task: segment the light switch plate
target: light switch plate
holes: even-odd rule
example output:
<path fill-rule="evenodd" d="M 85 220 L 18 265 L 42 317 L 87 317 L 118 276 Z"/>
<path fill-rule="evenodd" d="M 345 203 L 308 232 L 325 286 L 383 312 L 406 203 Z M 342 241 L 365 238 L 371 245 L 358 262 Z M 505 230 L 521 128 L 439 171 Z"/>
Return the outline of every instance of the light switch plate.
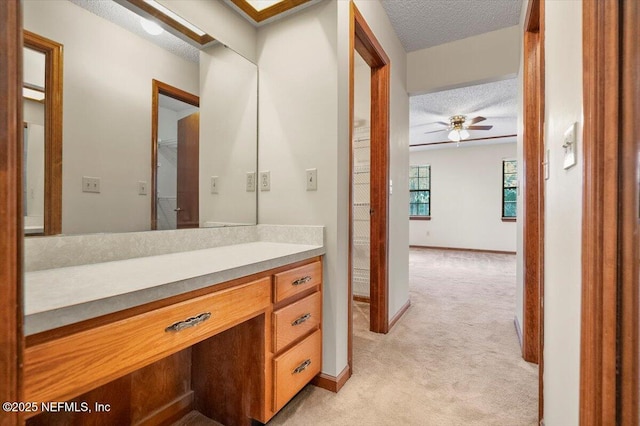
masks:
<path fill-rule="evenodd" d="M 82 179 L 82 190 L 83 192 L 94 193 L 100 193 L 100 179 L 99 177 L 95 177 L 83 176 Z"/>
<path fill-rule="evenodd" d="M 211 176 L 210 186 L 210 190 L 211 194 L 218 194 L 218 176 Z"/>
<path fill-rule="evenodd" d="M 264 172 L 260 172 L 259 178 L 260 190 L 263 191 L 270 191 L 270 171 L 262 171 Z"/>
<path fill-rule="evenodd" d="M 576 165 L 577 161 L 577 155 L 576 151 L 577 143 L 577 123 L 575 122 L 565 131 L 563 140 L 564 158 L 563 165 L 564 169 L 568 169 Z"/>
<path fill-rule="evenodd" d="M 247 172 L 246 177 L 246 192 L 255 192 L 256 188 L 256 172 Z"/>
<path fill-rule="evenodd" d="M 147 195 L 148 189 L 148 187 L 147 182 L 143 181 L 138 181 L 138 194 L 141 195 Z"/>
<path fill-rule="evenodd" d="M 306 190 L 309 191 L 316 191 L 317 189 L 317 169 L 313 168 L 314 169 L 306 169 Z"/>

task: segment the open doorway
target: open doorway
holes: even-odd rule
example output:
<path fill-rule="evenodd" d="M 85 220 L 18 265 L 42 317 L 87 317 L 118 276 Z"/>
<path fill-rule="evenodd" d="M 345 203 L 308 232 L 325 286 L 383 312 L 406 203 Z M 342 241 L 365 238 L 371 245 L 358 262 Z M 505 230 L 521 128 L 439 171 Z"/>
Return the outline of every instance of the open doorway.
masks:
<path fill-rule="evenodd" d="M 199 222 L 199 97 L 176 88 L 154 80 L 153 85 L 152 155 L 152 206 L 151 229 L 163 230 L 189 228 L 198 228 Z"/>
<path fill-rule="evenodd" d="M 354 78 L 356 54 L 360 55 L 370 70 L 370 123 L 368 131 L 369 135 L 369 218 L 369 282 L 370 332 L 387 333 L 389 328 L 388 309 L 388 244 L 389 236 L 388 223 L 389 207 L 388 203 L 389 193 L 389 96 L 390 60 L 355 5 L 351 2 L 350 49 L 350 137 L 351 144 L 350 157 L 350 185 L 349 280 L 349 319 L 348 362 L 351 372 L 353 368 L 353 325 L 354 247 L 354 242 L 357 236 L 353 225 L 356 212 L 354 208 L 355 196 L 354 190 L 355 174 L 354 142 L 355 138 L 354 99 Z M 362 173 L 364 180 L 368 173 Z"/>
<path fill-rule="evenodd" d="M 371 150 L 370 127 L 371 93 L 370 87 L 371 75 L 371 69 L 357 51 L 354 55 L 355 66 L 354 71 L 354 106 L 353 137 L 351 144 L 352 150 L 351 156 L 352 160 L 352 216 L 351 220 L 352 234 L 352 289 L 354 302 L 368 304 L 370 303 L 370 276 L 371 222 L 370 213 L 371 173 L 370 154 Z"/>

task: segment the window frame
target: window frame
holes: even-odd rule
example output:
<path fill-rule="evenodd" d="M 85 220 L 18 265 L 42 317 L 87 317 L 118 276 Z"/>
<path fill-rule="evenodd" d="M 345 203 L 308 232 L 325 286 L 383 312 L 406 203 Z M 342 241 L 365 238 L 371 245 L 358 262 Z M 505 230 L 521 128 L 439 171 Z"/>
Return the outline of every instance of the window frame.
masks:
<path fill-rule="evenodd" d="M 506 158 L 501 161 L 502 168 L 501 171 L 501 220 L 504 222 L 513 222 L 517 221 L 517 208 L 518 176 L 518 168 L 517 159 L 513 158 Z M 515 216 L 505 216 L 505 208 L 506 202 L 510 203 L 514 203 L 516 207 L 516 211 Z M 514 189 L 516 192 L 516 201 L 509 201 L 505 200 L 505 190 L 509 189 Z M 512 186 L 505 186 L 505 175 L 515 175 L 516 177 L 515 184 Z M 505 163 L 510 162 L 515 163 L 515 173 L 505 173 Z"/>
<path fill-rule="evenodd" d="M 426 204 L 424 203 L 411 203 L 411 194 L 414 192 L 424 192 L 428 193 L 428 203 L 426 203 L 428 207 L 428 215 L 413 215 L 409 212 L 409 220 L 431 220 L 431 199 L 432 201 L 431 192 L 431 164 L 417 164 L 415 165 L 410 165 L 409 176 L 409 210 L 411 213 L 411 205 L 416 204 Z M 427 168 L 428 172 L 427 189 L 411 189 L 411 179 L 420 179 L 419 172 L 417 177 L 411 177 L 411 169 L 415 168 Z"/>

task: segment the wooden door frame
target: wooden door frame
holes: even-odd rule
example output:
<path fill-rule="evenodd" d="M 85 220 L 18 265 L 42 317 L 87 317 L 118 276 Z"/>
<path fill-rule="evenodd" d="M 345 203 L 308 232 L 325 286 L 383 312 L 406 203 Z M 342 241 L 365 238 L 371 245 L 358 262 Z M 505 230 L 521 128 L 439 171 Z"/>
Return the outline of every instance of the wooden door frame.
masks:
<path fill-rule="evenodd" d="M 544 98 L 545 88 L 544 75 L 545 71 L 544 60 L 544 0 L 529 0 L 524 28 L 523 43 L 524 64 L 523 69 L 524 99 L 523 120 L 524 124 L 523 135 L 524 162 L 523 184 L 524 188 L 523 219 L 523 259 L 524 281 L 522 339 L 522 355 L 527 362 L 541 363 L 543 314 L 541 301 L 544 289 L 544 172 L 543 168 L 544 156 Z M 541 366 L 539 376 L 543 376 Z"/>
<path fill-rule="evenodd" d="M 21 390 L 22 376 L 21 368 L 24 343 L 22 333 L 22 243 L 23 239 L 22 194 L 22 144 L 23 122 L 22 89 L 22 55 L 23 43 L 21 2 L 17 0 L 0 1 L 0 54 L 0 254 L 0 325 L 0 401 L 21 401 L 22 394 Z M 20 420 L 18 413 L 5 412 L 3 409 L 0 413 L 0 425 L 18 425 Z"/>
<path fill-rule="evenodd" d="M 44 197 L 44 235 L 53 235 L 62 233 L 62 157 L 63 107 L 63 46 L 59 43 L 24 29 L 24 46 L 41 53 L 45 55 L 45 98 L 44 102 L 45 110 Z"/>
<path fill-rule="evenodd" d="M 158 130 L 158 117 L 159 97 L 161 94 L 181 101 L 194 106 L 199 107 L 200 103 L 199 97 L 183 90 L 154 79 L 152 81 L 152 107 L 151 130 L 151 222 L 151 230 L 157 230 L 157 162 L 158 152 L 157 148 Z"/>
<path fill-rule="evenodd" d="M 638 133 L 640 129 L 637 118 L 640 113 L 639 97 L 640 56 L 637 41 L 640 36 L 637 23 L 640 19 L 640 6 L 636 0 L 620 0 L 605 2 L 589 0 L 583 3 L 583 9 L 584 181 L 582 236 L 582 309 L 580 381 L 580 423 L 586 425 L 609 424 L 638 424 L 638 404 L 639 310 L 638 233 Z"/>
<path fill-rule="evenodd" d="M 354 109 L 354 56 L 357 51 L 371 68 L 371 119 L 370 150 L 371 154 L 370 169 L 370 206 L 371 210 L 370 237 L 370 330 L 379 333 L 389 332 L 388 293 L 388 270 L 389 164 L 389 119 L 390 97 L 390 59 L 352 0 L 350 6 L 349 77 L 349 138 L 350 142 L 349 167 L 350 184 L 349 195 L 349 211 L 348 300 L 349 329 L 348 334 L 348 365 L 352 372 L 353 336 L 353 320 L 352 305 L 353 301 L 352 274 L 353 227 L 352 223 L 353 183 L 353 131 Z"/>

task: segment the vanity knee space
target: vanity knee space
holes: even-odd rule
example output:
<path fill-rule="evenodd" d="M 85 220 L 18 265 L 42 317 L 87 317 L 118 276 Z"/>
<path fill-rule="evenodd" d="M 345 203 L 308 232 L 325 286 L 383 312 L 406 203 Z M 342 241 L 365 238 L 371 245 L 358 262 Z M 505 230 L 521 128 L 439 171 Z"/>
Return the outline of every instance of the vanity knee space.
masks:
<path fill-rule="evenodd" d="M 180 296 L 175 303 L 162 302 L 160 308 L 152 303 L 145 312 L 142 306 L 132 310 L 133 314 L 115 313 L 112 321 L 103 318 L 42 333 L 35 339 L 28 339 L 24 360 L 25 396 L 26 400 L 55 401 L 79 400 L 94 394 L 106 399 L 121 400 L 123 382 L 131 395 L 141 392 L 139 381 L 140 372 L 145 370 L 145 387 L 159 385 L 173 376 L 172 382 L 189 383 L 188 389 L 175 393 L 169 403 L 148 408 L 148 413 L 136 413 L 131 399 L 113 408 L 133 424 L 142 419 L 153 422 L 173 416 L 183 416 L 194 410 L 226 425 L 244 424 L 252 419 L 265 423 L 321 371 L 322 324 L 322 258 L 314 258 L 196 291 L 192 297 Z M 30 418 L 29 423 L 38 424 L 38 416 Z"/>

